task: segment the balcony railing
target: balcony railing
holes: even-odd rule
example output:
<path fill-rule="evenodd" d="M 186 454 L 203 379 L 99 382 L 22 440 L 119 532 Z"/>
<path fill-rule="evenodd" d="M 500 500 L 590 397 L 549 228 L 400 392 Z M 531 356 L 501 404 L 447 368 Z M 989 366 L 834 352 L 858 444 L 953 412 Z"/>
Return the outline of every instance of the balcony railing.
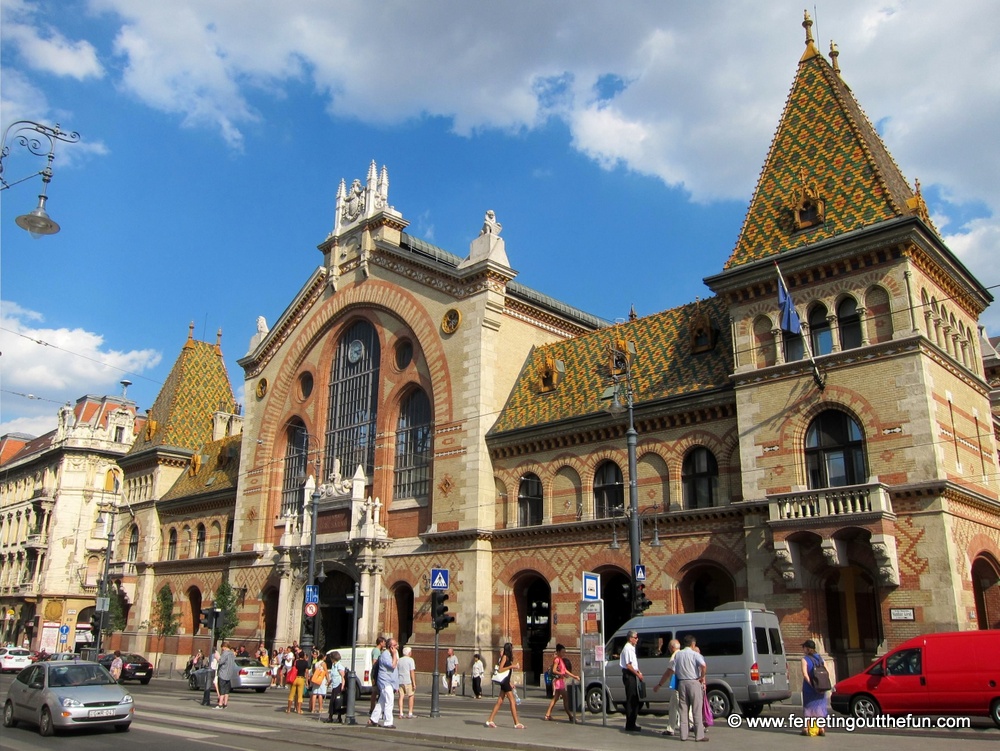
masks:
<path fill-rule="evenodd" d="M 118 561 L 111 563 L 109 567 L 109 574 L 112 578 L 119 577 L 136 576 L 136 562 Z"/>
<path fill-rule="evenodd" d="M 36 532 L 28 535 L 25 541 L 25 547 L 34 548 L 43 548 L 47 547 L 47 534 Z"/>
<path fill-rule="evenodd" d="M 772 522 L 779 521 L 819 520 L 825 518 L 838 518 L 861 515 L 884 515 L 893 513 L 890 499 L 886 487 L 878 483 L 865 484 L 778 494 L 769 496 L 769 518 Z"/>

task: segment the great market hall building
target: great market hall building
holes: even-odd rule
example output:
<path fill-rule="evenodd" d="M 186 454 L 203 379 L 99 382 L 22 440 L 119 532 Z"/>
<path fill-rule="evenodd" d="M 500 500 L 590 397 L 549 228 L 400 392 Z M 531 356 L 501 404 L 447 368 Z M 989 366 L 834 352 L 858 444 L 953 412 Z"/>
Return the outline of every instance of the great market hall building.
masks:
<path fill-rule="evenodd" d="M 761 602 L 778 614 L 788 649 L 812 637 L 845 675 L 900 641 L 925 631 L 1000 628 L 1000 489 L 998 454 L 1000 362 L 976 323 L 992 296 L 945 245 L 918 190 L 901 173 L 840 74 L 837 52 L 819 53 L 807 19 L 805 49 L 739 236 L 724 269 L 706 269 L 708 294 L 680 307 L 613 325 L 519 284 L 492 211 L 466 254 L 456 255 L 409 235 L 405 215 L 389 203 L 388 170 L 371 165 L 365 179 L 340 182 L 333 231 L 320 246 L 322 261 L 270 327 L 261 319 L 242 366 L 248 403 L 239 415 L 219 348 L 190 337 L 132 449 L 123 460 L 126 498 L 136 515 L 120 535 L 113 566 L 130 601 L 129 630 L 115 638 L 152 650 L 147 625 L 163 587 L 171 592 L 181 627 L 165 649 L 180 665 L 202 638 L 197 616 L 224 578 L 241 594 L 239 640 L 282 646 L 300 637 L 315 499 L 320 645 L 327 649 L 351 643 L 344 600 L 358 582 L 364 598 L 360 640 L 385 632 L 414 647 L 419 672 L 431 672 L 430 570 L 448 569 L 453 625 L 440 636 L 464 661 L 512 640 L 529 682 L 536 682 L 555 643 L 578 646 L 582 571 L 601 575 L 609 632 L 627 619 L 631 603 L 618 594 L 629 580 L 627 416 L 609 414 L 606 390 L 626 376 L 613 350 L 626 352 L 637 437 L 635 477 L 649 614 L 695 611 L 738 600 Z M 798 336 L 781 328 L 776 261 L 802 321 Z"/>

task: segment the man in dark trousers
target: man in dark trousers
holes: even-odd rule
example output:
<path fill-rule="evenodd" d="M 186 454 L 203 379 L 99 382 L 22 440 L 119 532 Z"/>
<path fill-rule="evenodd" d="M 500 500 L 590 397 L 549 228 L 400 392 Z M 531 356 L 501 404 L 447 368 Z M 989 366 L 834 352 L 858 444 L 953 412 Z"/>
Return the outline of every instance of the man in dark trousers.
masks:
<path fill-rule="evenodd" d="M 626 715 L 625 732 L 638 732 L 642 729 L 636 724 L 640 704 L 639 683 L 644 680 L 638 662 L 635 648 L 638 641 L 638 633 L 631 629 L 627 634 L 627 641 L 622 650 L 620 660 L 626 697 L 625 707 Z"/>

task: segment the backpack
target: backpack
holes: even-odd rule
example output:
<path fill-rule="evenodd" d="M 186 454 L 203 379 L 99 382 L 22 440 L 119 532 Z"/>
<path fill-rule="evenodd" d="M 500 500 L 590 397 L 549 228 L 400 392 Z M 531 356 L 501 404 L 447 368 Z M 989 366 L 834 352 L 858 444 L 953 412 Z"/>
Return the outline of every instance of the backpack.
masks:
<path fill-rule="evenodd" d="M 810 681 L 813 689 L 818 692 L 824 692 L 829 691 L 833 688 L 829 672 L 825 666 L 824 660 L 820 657 L 816 656 L 818 662 L 814 662 L 810 674 Z"/>

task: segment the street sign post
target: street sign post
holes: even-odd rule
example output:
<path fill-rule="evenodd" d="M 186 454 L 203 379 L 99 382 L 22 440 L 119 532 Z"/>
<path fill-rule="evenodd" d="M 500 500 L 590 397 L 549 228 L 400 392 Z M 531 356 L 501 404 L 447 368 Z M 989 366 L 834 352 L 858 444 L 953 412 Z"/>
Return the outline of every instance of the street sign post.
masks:
<path fill-rule="evenodd" d="M 581 692 L 585 692 L 587 684 L 585 676 L 597 674 L 601 676 L 600 684 L 603 688 L 606 684 L 604 644 L 604 601 L 599 599 L 595 601 L 585 600 L 580 602 L 581 665 L 580 680 Z M 586 697 L 585 693 L 580 697 L 583 706 L 579 708 L 579 717 L 581 722 L 585 722 L 586 714 Z M 607 726 L 607 696 L 606 691 L 602 703 L 602 723 Z"/>
<path fill-rule="evenodd" d="M 447 590 L 449 587 L 449 581 L 450 577 L 448 569 L 432 569 L 431 574 L 430 585 L 432 590 Z"/>
<path fill-rule="evenodd" d="M 319 585 L 306 585 L 305 590 L 305 603 L 319 603 Z"/>

